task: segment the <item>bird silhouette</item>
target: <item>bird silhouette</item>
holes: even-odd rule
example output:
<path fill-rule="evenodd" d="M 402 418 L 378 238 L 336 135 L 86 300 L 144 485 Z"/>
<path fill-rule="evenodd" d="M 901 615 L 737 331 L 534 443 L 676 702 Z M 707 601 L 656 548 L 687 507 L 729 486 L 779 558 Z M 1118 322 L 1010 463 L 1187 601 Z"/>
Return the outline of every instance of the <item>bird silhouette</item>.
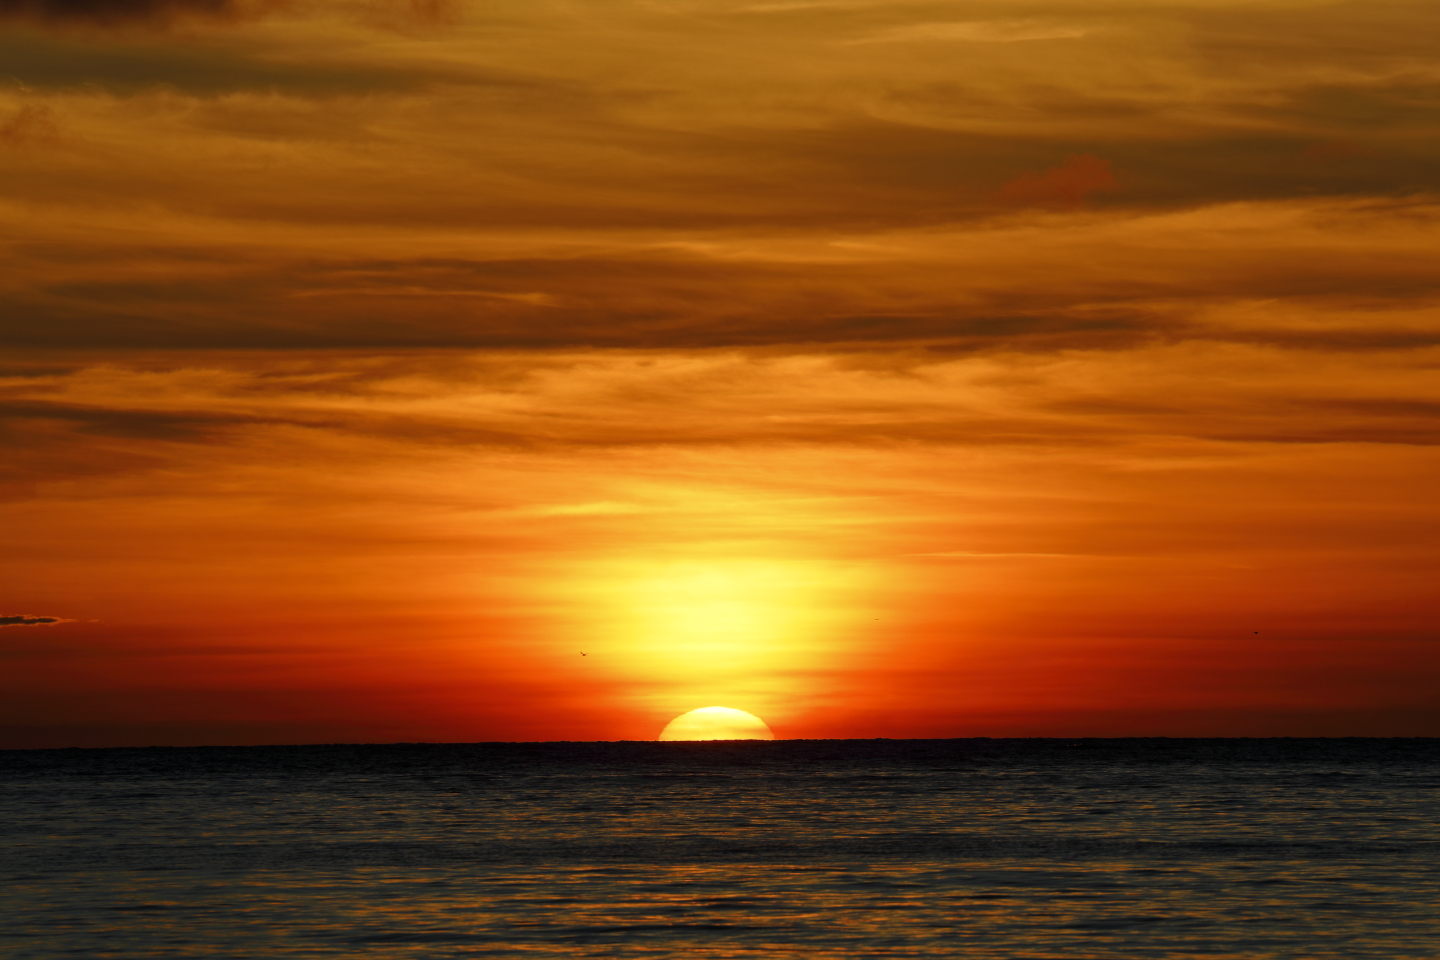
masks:
<path fill-rule="evenodd" d="M 587 653 L 582 651 L 580 654 L 583 657 L 588 655 Z"/>

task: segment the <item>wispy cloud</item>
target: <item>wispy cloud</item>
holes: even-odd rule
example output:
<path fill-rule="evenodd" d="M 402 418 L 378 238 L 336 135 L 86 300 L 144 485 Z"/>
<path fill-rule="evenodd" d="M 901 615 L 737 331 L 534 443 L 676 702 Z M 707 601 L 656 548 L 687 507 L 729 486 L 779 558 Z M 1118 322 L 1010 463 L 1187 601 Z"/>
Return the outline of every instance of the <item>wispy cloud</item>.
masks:
<path fill-rule="evenodd" d="M 0 20 L 16 20 L 58 25 L 82 25 L 104 27 L 126 27 L 138 25 L 163 25 L 186 19 L 234 21 L 266 8 L 279 6 L 279 2 L 248 0 L 0 0 Z"/>
<path fill-rule="evenodd" d="M 1110 162 L 1091 154 L 1081 154 L 1069 158 L 1062 164 L 1052 168 L 1042 174 L 1026 173 L 1002 185 L 999 192 L 1003 200 L 1023 205 L 1056 206 L 1063 208 L 1079 207 L 1092 194 L 1119 190 Z"/>
<path fill-rule="evenodd" d="M 66 618 L 29 615 L 5 615 L 0 617 L 0 628 L 23 626 L 38 626 L 69 622 L 74 621 Z"/>
<path fill-rule="evenodd" d="M 853 44 L 870 43 L 906 43 L 934 41 L 985 43 L 1012 43 L 1028 41 L 1081 38 L 1090 33 L 1090 28 L 1066 23 L 1022 19 L 1018 20 L 995 20 L 917 23 L 891 27 L 848 42 Z"/>

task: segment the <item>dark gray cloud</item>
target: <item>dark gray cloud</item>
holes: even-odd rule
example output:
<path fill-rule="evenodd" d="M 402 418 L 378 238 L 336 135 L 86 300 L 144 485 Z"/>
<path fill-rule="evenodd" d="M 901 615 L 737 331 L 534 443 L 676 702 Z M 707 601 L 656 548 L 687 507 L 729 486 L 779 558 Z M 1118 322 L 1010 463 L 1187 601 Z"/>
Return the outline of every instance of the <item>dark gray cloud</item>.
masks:
<path fill-rule="evenodd" d="M 1268 251 L 1256 243 L 1234 249 L 1138 251 L 1127 241 L 1127 256 L 1147 269 L 1127 273 L 1120 255 L 1040 255 L 1018 249 L 1011 265 L 975 248 L 929 263 L 733 261 L 664 252 L 482 261 L 426 259 L 259 264 L 237 275 L 153 283 L 127 280 L 54 284 L 48 290 L 11 294 L 8 320 L 0 320 L 0 341 L 19 347 L 224 348 L 688 348 L 922 342 L 958 350 L 1036 350 L 1128 346 L 1141 339 L 1207 338 L 1323 349 L 1392 349 L 1440 343 L 1440 332 L 1397 311 L 1416 300 L 1427 301 L 1439 293 L 1430 265 L 1403 251 L 1388 258 L 1344 248 L 1301 252 L 1284 248 L 1297 242 L 1281 235 Z M 1375 287 L 1373 316 L 1341 325 L 1197 326 L 1194 312 L 1200 305 L 1275 299 L 1309 311 L 1345 308 L 1366 285 Z M 188 265 L 178 255 L 159 258 L 178 274 Z"/>
<path fill-rule="evenodd" d="M 291 0 L 0 0 L 0 21 L 29 23 L 54 28 L 99 28 L 103 30 L 162 28 L 186 21 L 220 23 L 254 20 L 279 11 L 294 10 L 298 5 Z M 379 0 L 370 4 L 354 4 L 350 11 L 361 20 L 383 29 L 429 27 L 452 24 L 459 18 L 456 0 Z"/>
<path fill-rule="evenodd" d="M 18 626 L 35 626 L 66 622 L 74 622 L 66 618 L 29 615 L 8 615 L 0 617 L 0 628 Z"/>
<path fill-rule="evenodd" d="M 250 6 L 233 0 L 0 0 L 0 19 L 12 21 L 27 21 L 50 25 L 76 25 L 110 27 L 168 23 L 179 19 L 196 18 L 214 20 L 234 20 L 244 16 Z"/>
<path fill-rule="evenodd" d="M 383 91 L 394 92 L 414 89 L 422 80 L 415 75 L 391 69 L 259 60 L 237 49 L 210 45 L 181 45 L 139 42 L 105 47 L 73 38 L 33 35 L 0 37 L 0 62 L 4 63 L 4 76 L 34 91 L 96 86 L 125 95 L 159 86 L 205 97 L 240 90 L 280 90 L 299 96 L 355 95 Z"/>
<path fill-rule="evenodd" d="M 111 436 L 169 440 L 181 440 L 210 433 L 220 428 L 269 421 L 261 418 L 213 411 L 169 411 L 113 409 L 39 400 L 0 400 L 0 422 L 18 420 L 59 420 L 78 424 L 84 432 Z"/>

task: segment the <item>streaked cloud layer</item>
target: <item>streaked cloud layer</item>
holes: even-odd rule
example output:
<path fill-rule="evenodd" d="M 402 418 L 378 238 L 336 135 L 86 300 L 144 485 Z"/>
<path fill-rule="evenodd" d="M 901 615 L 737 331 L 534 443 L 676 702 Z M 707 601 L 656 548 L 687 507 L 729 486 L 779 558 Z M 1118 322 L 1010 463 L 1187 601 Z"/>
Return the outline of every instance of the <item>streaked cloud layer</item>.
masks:
<path fill-rule="evenodd" d="M 24 547 L 9 558 L 10 606 L 76 621 L 3 634 L 17 664 L 13 744 L 653 737 L 672 715 L 717 701 L 764 716 L 780 737 L 1008 734 L 1437 734 L 1434 578 L 1440 136 L 1439 11 L 1430 3 L 497 2 L 493 4 L 138 2 L 0 3 L 9 83 L 0 88 L 0 213 L 8 268 L 0 278 L 6 522 Z"/>

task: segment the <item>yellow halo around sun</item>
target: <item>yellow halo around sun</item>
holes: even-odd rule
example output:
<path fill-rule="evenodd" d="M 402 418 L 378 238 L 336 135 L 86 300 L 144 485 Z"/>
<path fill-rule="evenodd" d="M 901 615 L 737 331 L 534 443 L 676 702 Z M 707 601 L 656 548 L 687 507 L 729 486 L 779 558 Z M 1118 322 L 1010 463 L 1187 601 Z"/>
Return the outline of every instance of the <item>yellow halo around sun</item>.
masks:
<path fill-rule="evenodd" d="M 662 741 L 736 740 L 774 740 L 774 734 L 760 718 L 746 712 L 724 707 L 713 706 L 696 709 L 675 718 L 664 728 L 658 739 Z"/>

